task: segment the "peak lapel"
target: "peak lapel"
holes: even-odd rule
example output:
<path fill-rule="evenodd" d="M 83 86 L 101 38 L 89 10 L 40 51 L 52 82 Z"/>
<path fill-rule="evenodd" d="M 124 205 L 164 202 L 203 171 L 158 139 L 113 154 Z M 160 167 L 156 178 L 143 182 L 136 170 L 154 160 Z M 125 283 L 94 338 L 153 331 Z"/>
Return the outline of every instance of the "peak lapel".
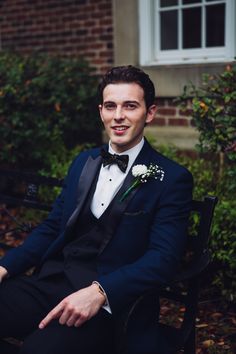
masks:
<path fill-rule="evenodd" d="M 106 217 L 107 222 L 103 224 L 104 230 L 105 228 L 105 233 L 106 237 L 105 237 L 100 249 L 100 254 L 102 252 L 111 238 L 123 214 L 132 198 L 133 198 L 139 189 L 143 187 L 140 185 L 136 188 L 132 189 L 123 201 L 120 200 L 122 196 L 132 184 L 134 180 L 132 173 L 132 168 L 134 165 L 141 164 L 150 165 L 151 159 L 152 149 L 149 144 L 145 141 L 145 143 L 142 149 L 134 162 L 134 163 L 126 177 L 124 182 L 122 186 L 111 203 L 109 207 L 108 213 Z"/>
<path fill-rule="evenodd" d="M 73 225 L 77 218 L 79 214 L 87 196 L 93 181 L 94 181 L 96 175 L 101 164 L 101 157 L 99 156 L 95 159 L 94 159 L 90 156 L 86 162 L 81 173 L 78 184 L 78 193 L 77 206 L 76 208 L 69 219 L 66 226 L 67 228 L 73 226 Z"/>

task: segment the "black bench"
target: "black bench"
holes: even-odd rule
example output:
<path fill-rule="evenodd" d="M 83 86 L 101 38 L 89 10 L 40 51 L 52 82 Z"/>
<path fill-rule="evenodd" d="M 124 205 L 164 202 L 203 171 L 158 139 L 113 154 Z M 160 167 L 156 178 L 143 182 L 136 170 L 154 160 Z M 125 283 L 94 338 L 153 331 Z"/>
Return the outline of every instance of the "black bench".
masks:
<path fill-rule="evenodd" d="M 161 296 L 165 298 L 177 301 L 185 306 L 182 323 L 179 328 L 162 323 L 157 324 L 158 329 L 157 331 L 158 341 L 162 343 L 161 347 L 165 348 L 163 352 L 153 352 L 153 354 L 174 354 L 181 350 L 186 354 L 195 354 L 195 325 L 198 307 L 199 286 L 202 273 L 206 268 L 210 261 L 210 253 L 208 247 L 208 242 L 214 210 L 217 202 L 217 198 L 212 196 L 206 196 L 203 201 L 192 201 L 192 212 L 197 215 L 199 220 L 198 225 L 194 230 L 190 230 L 188 250 L 186 254 L 186 259 L 183 260 L 183 266 L 173 283 L 161 291 Z M 2 239 L 9 232 L 17 236 L 17 232 L 30 232 L 33 226 L 29 221 L 19 221 L 16 217 L 12 215 L 8 208 L 17 206 L 47 211 L 51 210 L 51 203 L 40 200 L 40 188 L 47 186 L 51 189 L 55 187 L 62 187 L 63 180 L 55 178 L 40 176 L 30 173 L 16 171 L 0 170 L 0 215 L 7 214 L 15 226 L 9 230 L 4 230 L 0 232 L 0 247 L 8 248 Z M 133 305 L 124 323 L 123 330 L 122 340 L 120 344 L 120 354 L 125 344 L 125 340 L 129 327 L 129 322 L 133 314 L 141 303 L 145 301 L 145 297 L 151 294 L 147 294 L 140 297 Z M 0 345 L 0 352 L 8 354 L 17 353 L 17 347 L 13 344 L 3 342 Z"/>
<path fill-rule="evenodd" d="M 51 210 L 52 206 L 52 200 L 48 201 L 47 199 L 40 197 L 41 189 L 45 189 L 45 194 L 55 188 L 61 188 L 63 184 L 63 179 L 58 179 L 58 178 L 42 176 L 37 174 L 12 170 L 8 170 L 0 169 L 0 217 L 4 218 L 8 217 L 12 228 L 0 229 L 0 248 L 7 249 L 11 247 L 3 241 L 5 235 L 10 233 L 16 238 L 21 237 L 21 233 L 28 233 L 33 229 L 34 225 L 29 220 L 25 221 L 21 221 L 10 212 L 8 208 L 22 207 L 34 209 L 47 212 Z M 1 225 L 1 218 L 0 220 L 0 227 Z"/>

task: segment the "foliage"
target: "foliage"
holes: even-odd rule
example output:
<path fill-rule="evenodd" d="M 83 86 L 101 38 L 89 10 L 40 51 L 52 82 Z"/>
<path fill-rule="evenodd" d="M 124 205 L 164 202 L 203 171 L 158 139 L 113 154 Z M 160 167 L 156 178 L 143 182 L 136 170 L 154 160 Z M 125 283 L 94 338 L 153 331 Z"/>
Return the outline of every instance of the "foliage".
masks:
<path fill-rule="evenodd" d="M 192 169 L 195 180 L 195 195 L 202 196 L 207 193 L 212 193 L 218 196 L 219 200 L 215 213 L 213 222 L 211 242 L 211 246 L 213 257 L 214 284 L 228 300 L 235 301 L 236 295 L 236 280 L 235 276 L 236 268 L 236 262 L 235 258 L 236 250 L 236 203 L 235 199 L 236 187 L 236 75 L 236 65 L 228 65 L 221 74 L 213 76 L 206 74 L 203 77 L 203 82 L 202 86 L 198 88 L 191 84 L 185 87 L 183 94 L 178 100 L 183 109 L 192 109 L 192 118 L 194 123 L 200 134 L 199 138 L 198 151 L 210 154 L 211 161 L 201 160 L 190 163 L 189 168 Z M 199 172 L 193 167 L 199 164 Z"/>
<path fill-rule="evenodd" d="M 88 144 L 83 144 L 85 145 L 77 146 L 70 150 L 67 149 L 63 146 L 60 151 L 60 157 L 58 160 L 58 156 L 51 155 L 50 160 L 50 172 L 46 169 L 42 169 L 39 171 L 40 175 L 51 177 L 55 177 L 61 179 L 65 178 L 68 171 L 70 165 L 76 156 L 81 152 L 90 148 L 92 146 Z M 39 190 L 40 200 L 47 202 L 52 202 L 60 192 L 60 187 L 49 188 L 47 187 L 43 187 Z"/>
<path fill-rule="evenodd" d="M 197 88 L 193 85 L 186 86 L 183 94 L 179 99 L 183 108 L 186 108 L 187 100 L 191 96 L 192 119 L 200 133 L 199 144 L 201 151 L 210 152 L 222 152 L 227 154 L 230 160 L 235 161 L 236 143 L 236 65 L 232 66 L 228 65 L 223 73 L 213 76 L 206 74 L 203 77 L 203 85 L 199 88 Z"/>
<path fill-rule="evenodd" d="M 219 177 L 218 173 L 220 161 L 216 159 L 212 158 L 207 159 L 206 156 L 189 157 L 180 152 L 175 148 L 170 146 L 168 147 L 164 146 L 157 149 L 170 158 L 187 167 L 194 176 L 194 191 L 193 198 L 199 200 L 203 199 L 205 195 L 214 195 L 218 197 L 219 201 L 216 207 L 212 227 L 210 241 L 210 247 L 212 255 L 212 263 L 207 276 L 209 281 L 213 283 L 214 291 L 220 293 L 228 301 L 235 302 L 236 298 L 236 260 L 235 256 L 236 252 L 236 209 L 235 190 L 232 194 L 233 183 L 226 167 L 222 175 Z"/>
<path fill-rule="evenodd" d="M 27 169 L 45 169 L 50 175 L 55 166 L 55 161 L 61 161 L 64 157 L 66 148 L 70 150 L 78 144 L 82 144 L 86 142 L 101 143 L 101 129 L 95 102 L 95 96 L 97 84 L 97 79 L 92 73 L 86 62 L 74 59 L 66 59 L 37 54 L 27 57 L 12 53 L 0 53 L 0 132 L 1 136 L 0 149 L 0 163 Z"/>

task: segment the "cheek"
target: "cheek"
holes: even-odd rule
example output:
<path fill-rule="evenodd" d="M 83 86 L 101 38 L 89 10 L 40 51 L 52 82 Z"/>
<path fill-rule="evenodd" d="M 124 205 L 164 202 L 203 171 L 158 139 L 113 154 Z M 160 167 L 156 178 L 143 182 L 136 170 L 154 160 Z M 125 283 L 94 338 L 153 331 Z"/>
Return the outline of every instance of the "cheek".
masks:
<path fill-rule="evenodd" d="M 101 118 L 105 125 L 106 124 L 107 124 L 111 122 L 113 117 L 113 113 L 111 112 L 108 113 L 107 111 L 105 114 L 102 112 L 101 111 L 100 116 Z"/>
<path fill-rule="evenodd" d="M 135 122 L 134 125 L 134 129 L 137 131 L 143 130 L 144 127 L 146 122 L 144 121 L 146 120 L 139 120 Z"/>
<path fill-rule="evenodd" d="M 101 119 L 105 129 L 108 130 L 110 128 L 111 120 L 106 117 L 102 116 L 104 117 L 101 117 Z"/>

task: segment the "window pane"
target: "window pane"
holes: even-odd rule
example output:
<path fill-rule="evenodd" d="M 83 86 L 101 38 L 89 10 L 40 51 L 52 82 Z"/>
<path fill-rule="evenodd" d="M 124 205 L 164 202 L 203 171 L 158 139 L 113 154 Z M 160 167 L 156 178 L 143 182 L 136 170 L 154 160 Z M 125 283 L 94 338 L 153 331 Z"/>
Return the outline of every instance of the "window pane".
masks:
<path fill-rule="evenodd" d="M 177 12 L 178 11 L 175 10 L 171 11 L 161 12 L 160 17 L 161 15 L 161 50 L 166 50 L 177 49 L 178 47 L 178 37 L 177 16 Z"/>
<path fill-rule="evenodd" d="M 206 36 L 206 47 L 224 46 L 225 44 L 225 4 L 221 4 L 217 5 L 207 6 L 206 11 L 206 22 L 207 20 L 206 27 L 207 31 Z"/>
<path fill-rule="evenodd" d="M 160 0 L 160 7 L 165 7 L 178 5 L 178 0 Z"/>
<path fill-rule="evenodd" d="M 183 5 L 185 5 L 197 3 L 201 3 L 203 1 L 201 0 L 184 0 L 182 1 Z"/>
<path fill-rule="evenodd" d="M 199 7 L 195 8 L 184 9 L 183 12 L 183 47 L 184 49 L 197 48 L 201 48 L 201 8 Z"/>

